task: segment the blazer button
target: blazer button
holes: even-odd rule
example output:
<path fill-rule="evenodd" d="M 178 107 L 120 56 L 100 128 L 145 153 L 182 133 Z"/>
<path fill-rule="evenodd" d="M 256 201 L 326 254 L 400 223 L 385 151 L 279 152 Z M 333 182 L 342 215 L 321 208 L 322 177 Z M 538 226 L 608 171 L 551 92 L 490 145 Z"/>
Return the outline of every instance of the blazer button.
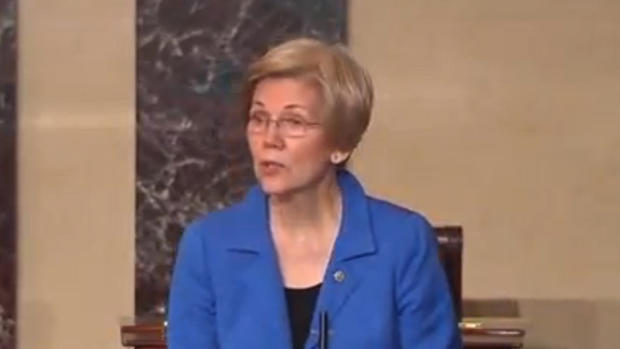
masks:
<path fill-rule="evenodd" d="M 339 283 L 344 281 L 346 277 L 345 272 L 341 270 L 337 270 L 333 275 L 335 281 L 339 282 Z"/>

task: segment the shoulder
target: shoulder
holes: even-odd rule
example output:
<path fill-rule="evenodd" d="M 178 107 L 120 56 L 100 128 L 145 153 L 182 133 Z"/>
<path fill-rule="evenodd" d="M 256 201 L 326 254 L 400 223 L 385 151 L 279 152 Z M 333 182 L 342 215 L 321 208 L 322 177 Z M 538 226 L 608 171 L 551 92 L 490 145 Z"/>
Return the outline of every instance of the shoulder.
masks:
<path fill-rule="evenodd" d="M 383 227 L 383 230 L 392 228 L 397 231 L 424 231 L 432 228 L 430 223 L 424 215 L 418 212 L 398 205 L 385 200 L 372 197 L 367 197 L 369 211 L 372 223 L 376 227 Z"/>
<path fill-rule="evenodd" d="M 367 197 L 369 214 L 373 232 L 376 240 L 379 245 L 391 250 L 395 250 L 407 254 L 420 252 L 429 248 L 436 248 L 436 238 L 432 225 L 424 215 L 418 212 L 381 199 L 371 197 Z"/>
<path fill-rule="evenodd" d="M 183 234 L 183 239 L 190 239 L 195 241 L 214 240 L 220 240 L 225 239 L 229 232 L 234 229 L 242 214 L 242 203 L 238 203 L 231 206 L 210 212 L 199 217 L 190 223 L 186 228 Z"/>

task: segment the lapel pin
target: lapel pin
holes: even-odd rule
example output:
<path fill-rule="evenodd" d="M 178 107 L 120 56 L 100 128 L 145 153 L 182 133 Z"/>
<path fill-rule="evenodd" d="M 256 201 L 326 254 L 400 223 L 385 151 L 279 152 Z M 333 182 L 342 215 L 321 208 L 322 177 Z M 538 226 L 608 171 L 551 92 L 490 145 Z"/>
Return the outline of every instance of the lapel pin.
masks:
<path fill-rule="evenodd" d="M 346 276 L 343 270 L 337 270 L 333 275 L 335 281 L 339 282 L 343 282 Z"/>

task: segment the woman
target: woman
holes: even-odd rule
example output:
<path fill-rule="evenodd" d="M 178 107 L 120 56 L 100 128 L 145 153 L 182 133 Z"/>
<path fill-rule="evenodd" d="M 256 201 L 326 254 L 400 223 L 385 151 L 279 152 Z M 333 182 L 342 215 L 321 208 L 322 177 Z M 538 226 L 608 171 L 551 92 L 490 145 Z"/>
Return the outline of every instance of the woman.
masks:
<path fill-rule="evenodd" d="M 171 286 L 168 326 L 169 349 L 318 348 L 320 320 L 327 319 L 325 335 L 330 348 L 356 349 L 415 348 L 460 348 L 460 338 L 445 277 L 438 260 L 435 238 L 429 223 L 419 214 L 367 196 L 357 179 L 343 167 L 368 126 L 373 100 L 372 84 L 366 72 L 339 46 L 330 46 L 312 39 L 296 39 L 273 48 L 250 67 L 245 92 L 245 114 L 246 133 L 258 182 L 241 203 L 198 220 L 188 227 L 180 245 Z"/>

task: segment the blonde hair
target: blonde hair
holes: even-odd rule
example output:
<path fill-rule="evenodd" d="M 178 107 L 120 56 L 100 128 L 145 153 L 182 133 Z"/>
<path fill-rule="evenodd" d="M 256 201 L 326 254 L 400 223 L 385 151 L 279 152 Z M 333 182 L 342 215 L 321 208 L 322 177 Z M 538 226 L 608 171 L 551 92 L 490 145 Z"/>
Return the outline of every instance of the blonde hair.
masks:
<path fill-rule="evenodd" d="M 373 101 L 373 88 L 370 76 L 349 54 L 342 45 L 330 45 L 315 39 L 300 38 L 287 41 L 272 48 L 260 58 L 250 65 L 243 91 L 243 117 L 246 124 L 256 85 L 265 78 L 279 77 L 302 78 L 318 84 L 322 93 L 326 107 L 321 119 L 325 126 L 325 130 L 332 145 L 343 151 L 351 151 L 357 146 L 369 124 Z"/>

